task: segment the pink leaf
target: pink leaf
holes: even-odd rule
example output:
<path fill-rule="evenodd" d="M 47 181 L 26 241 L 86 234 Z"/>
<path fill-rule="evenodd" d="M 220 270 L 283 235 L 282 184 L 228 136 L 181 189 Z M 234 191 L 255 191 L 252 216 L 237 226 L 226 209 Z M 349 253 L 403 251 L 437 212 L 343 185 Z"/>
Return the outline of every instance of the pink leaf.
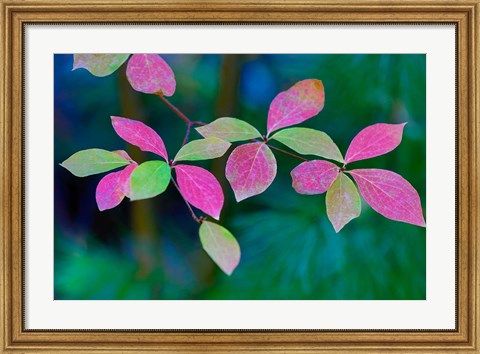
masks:
<path fill-rule="evenodd" d="M 137 166 L 138 166 L 137 163 L 133 163 L 124 168 L 121 172 L 122 172 L 119 178 L 118 184 L 120 189 L 124 195 L 130 198 L 131 187 L 130 180 L 131 175 Z"/>
<path fill-rule="evenodd" d="M 268 114 L 267 129 L 268 134 L 281 128 L 297 124 L 309 119 L 316 115 L 323 109 L 325 97 L 323 83 L 319 80 L 313 79 L 309 79 L 298 82 L 289 89 L 278 94 L 271 103 Z"/>
<path fill-rule="evenodd" d="M 230 184 L 234 192 L 236 199 L 238 202 L 252 196 L 260 194 L 268 188 L 273 181 L 276 175 L 277 167 L 275 158 L 271 150 L 262 142 L 241 145 L 234 149 L 229 158 L 226 165 L 226 177 Z"/>
<path fill-rule="evenodd" d="M 376 211 L 387 218 L 394 220 L 421 226 L 425 226 L 425 221 L 423 215 L 420 199 L 417 192 L 408 181 L 399 175 L 391 171 L 380 169 L 356 169 L 349 172 L 356 182 L 362 195 L 369 205 Z"/>
<path fill-rule="evenodd" d="M 189 203 L 209 215 L 218 220 L 223 206 L 224 200 L 223 190 L 214 175 L 205 169 L 196 166 L 188 165 L 176 165 L 175 168 L 177 180 L 181 193 Z"/>
<path fill-rule="evenodd" d="M 102 211 L 113 208 L 120 204 L 124 197 L 125 196 L 129 196 L 130 192 L 130 176 L 134 169 L 136 168 L 137 164 L 131 164 L 121 171 L 110 173 L 102 178 L 97 186 L 96 193 L 96 200 L 99 210 Z"/>
<path fill-rule="evenodd" d="M 111 118 L 113 127 L 119 136 L 126 141 L 138 147 L 143 151 L 152 152 L 162 157 L 168 162 L 168 155 L 163 141 L 157 133 L 150 127 L 139 121 L 129 119 L 120 117 L 112 116 Z"/>
<path fill-rule="evenodd" d="M 355 136 L 350 145 L 346 154 L 345 160 L 346 164 L 355 161 L 367 159 L 385 154 L 393 150 L 401 143 L 403 130 L 406 123 L 400 124 L 388 124 L 380 123 L 369 126 L 361 131 Z"/>
<path fill-rule="evenodd" d="M 325 193 L 337 177 L 339 173 L 339 167 L 336 165 L 327 161 L 321 160 L 314 160 L 301 163 L 301 164 L 291 171 L 292 181 L 292 186 L 298 194 L 308 194 L 308 195 Z"/>
<path fill-rule="evenodd" d="M 171 96 L 175 93 L 176 84 L 174 74 L 169 65 L 157 54 L 134 54 L 129 60 L 126 73 L 130 83 L 135 90 L 146 93 L 161 93 L 166 96 Z"/>

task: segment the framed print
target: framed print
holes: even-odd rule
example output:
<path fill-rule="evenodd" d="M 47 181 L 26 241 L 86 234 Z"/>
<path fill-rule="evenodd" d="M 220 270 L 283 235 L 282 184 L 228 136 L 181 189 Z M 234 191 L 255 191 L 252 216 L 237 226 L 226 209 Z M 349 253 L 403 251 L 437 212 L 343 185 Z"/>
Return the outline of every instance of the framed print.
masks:
<path fill-rule="evenodd" d="M 416 1 L 389 6 L 376 2 L 287 1 L 240 4 L 222 0 L 207 2 L 68 1 L 1 1 L 3 21 L 2 168 L 2 352 L 193 352 L 197 351 L 324 352 L 478 352 L 478 83 L 478 19 L 480 4 L 477 0 L 451 3 Z"/>

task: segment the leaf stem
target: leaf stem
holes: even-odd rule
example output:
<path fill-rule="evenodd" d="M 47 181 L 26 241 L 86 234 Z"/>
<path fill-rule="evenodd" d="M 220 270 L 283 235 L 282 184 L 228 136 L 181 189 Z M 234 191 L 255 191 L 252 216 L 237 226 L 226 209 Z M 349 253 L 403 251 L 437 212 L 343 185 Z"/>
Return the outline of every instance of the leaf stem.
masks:
<path fill-rule="evenodd" d="M 284 154 L 297 159 L 304 161 L 309 161 L 309 160 L 300 156 L 289 152 L 271 145 L 269 144 L 266 145 L 268 146 L 274 150 L 278 151 Z"/>
<path fill-rule="evenodd" d="M 173 184 L 181 196 L 187 206 L 194 221 L 201 225 L 202 221 L 203 223 L 204 217 L 197 217 L 190 204 L 183 195 L 178 185 L 173 177 L 171 177 L 171 180 Z"/>
<path fill-rule="evenodd" d="M 184 146 L 188 141 L 192 125 L 191 121 L 190 123 L 187 124 L 187 128 L 184 139 L 183 138 L 182 146 Z"/>
<path fill-rule="evenodd" d="M 188 125 L 192 123 L 192 121 L 175 106 L 160 92 L 156 94 L 160 99 L 160 100 L 164 103 L 181 119 Z"/>
<path fill-rule="evenodd" d="M 184 113 L 169 101 L 161 92 L 156 93 L 156 94 L 164 104 L 168 107 L 183 121 L 187 124 L 187 129 L 185 137 L 183 141 L 182 146 L 184 146 L 188 141 L 192 126 L 202 126 L 207 124 L 201 121 L 193 121 L 187 117 Z"/>

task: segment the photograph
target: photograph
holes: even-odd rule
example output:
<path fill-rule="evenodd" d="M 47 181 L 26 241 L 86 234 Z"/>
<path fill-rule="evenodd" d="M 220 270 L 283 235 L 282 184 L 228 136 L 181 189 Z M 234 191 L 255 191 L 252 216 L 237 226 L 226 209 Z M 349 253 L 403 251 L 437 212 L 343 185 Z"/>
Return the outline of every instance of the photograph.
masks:
<path fill-rule="evenodd" d="M 266 0 L 246 3 L 227 0 L 87 0 L 0 0 L 2 27 L 0 116 L 2 196 L 0 298 L 0 353 L 208 353 L 401 353 L 479 354 L 480 333 L 479 230 L 480 43 L 479 0 L 459 0 L 453 3 L 414 0 L 395 5 L 373 0 Z"/>
<path fill-rule="evenodd" d="M 55 53 L 53 57 L 54 87 L 54 290 L 54 300 L 427 300 L 426 201 L 426 135 L 427 74 L 426 54 L 273 54 Z"/>

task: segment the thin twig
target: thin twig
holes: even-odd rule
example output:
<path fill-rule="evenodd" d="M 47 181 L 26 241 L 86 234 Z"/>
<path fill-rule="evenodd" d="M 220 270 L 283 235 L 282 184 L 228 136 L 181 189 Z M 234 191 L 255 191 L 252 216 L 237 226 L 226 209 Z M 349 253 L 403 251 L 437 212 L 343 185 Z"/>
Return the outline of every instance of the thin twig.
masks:
<path fill-rule="evenodd" d="M 275 150 L 287 155 L 291 157 L 305 161 L 309 161 L 309 160 L 300 156 L 289 152 L 271 145 L 269 144 L 267 144 L 269 147 Z"/>
<path fill-rule="evenodd" d="M 192 124 L 192 121 L 175 106 L 167 99 L 166 99 L 162 93 L 158 93 L 157 96 L 180 118 L 184 121 L 187 125 Z"/>
<path fill-rule="evenodd" d="M 183 146 L 188 142 L 190 133 L 193 126 L 202 126 L 208 124 L 201 121 L 193 121 L 191 120 L 182 112 L 174 105 L 160 92 L 156 94 L 164 104 L 165 104 L 183 121 L 187 124 L 187 129 L 185 137 L 183 141 L 182 146 Z"/>
<path fill-rule="evenodd" d="M 201 224 L 204 218 L 202 217 L 198 218 L 190 205 L 190 204 L 183 195 L 178 185 L 174 179 L 175 178 L 171 177 L 172 182 L 175 187 L 181 196 L 188 208 L 192 217 L 197 223 Z"/>
<path fill-rule="evenodd" d="M 187 128 L 185 136 L 183 140 L 182 145 L 183 146 L 188 142 L 191 129 L 192 125 L 190 122 L 187 126 Z"/>

